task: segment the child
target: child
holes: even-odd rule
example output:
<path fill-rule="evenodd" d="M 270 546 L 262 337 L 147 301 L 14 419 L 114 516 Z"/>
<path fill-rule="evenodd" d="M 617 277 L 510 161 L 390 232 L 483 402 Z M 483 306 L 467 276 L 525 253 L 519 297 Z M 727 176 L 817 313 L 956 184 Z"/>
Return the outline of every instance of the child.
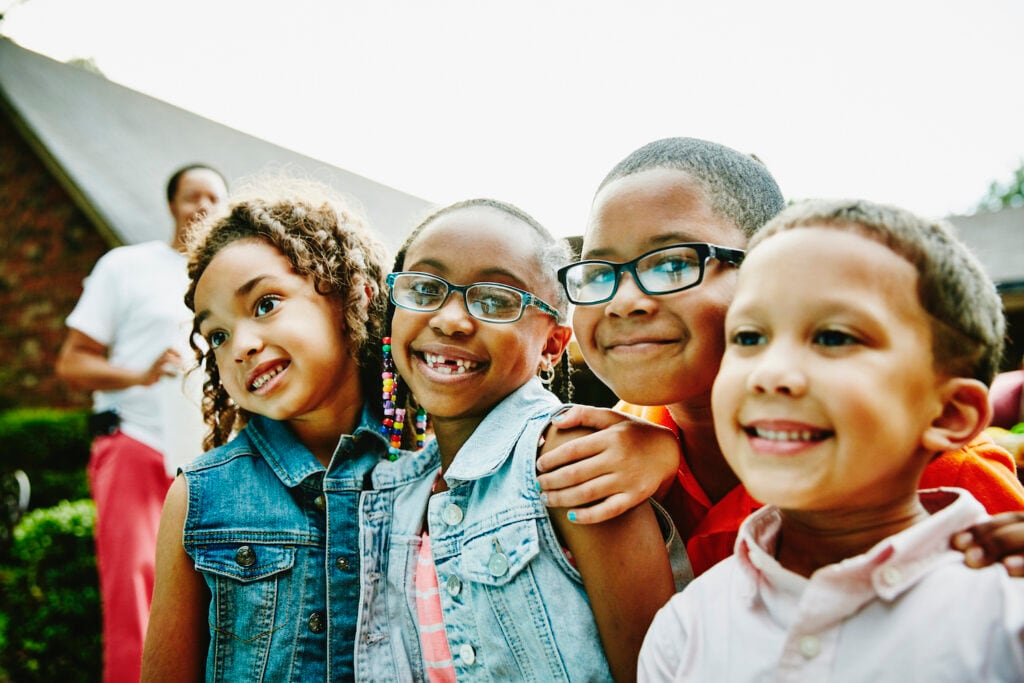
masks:
<path fill-rule="evenodd" d="M 984 508 L 964 489 L 916 490 L 926 465 L 938 454 L 965 446 L 985 427 L 990 415 L 986 389 L 999 363 L 1005 326 L 999 296 L 979 263 L 944 224 L 924 221 L 902 210 L 859 201 L 817 201 L 789 207 L 752 240 L 726 320 L 727 348 L 711 394 L 716 431 L 727 461 L 753 496 L 768 504 L 741 524 L 735 554 L 706 572 L 657 614 L 640 657 L 640 680 L 887 680 L 1024 681 L 1024 584 L 1009 577 L 1001 565 L 972 571 L 948 545 L 950 534 L 985 517 Z"/>
<path fill-rule="evenodd" d="M 359 505 L 367 504 L 364 480 L 389 447 L 379 432 L 380 415 L 364 406 L 364 391 L 377 386 L 380 332 L 385 305 L 386 252 L 359 217 L 324 187 L 273 180 L 273 186 L 255 188 L 255 197 L 236 201 L 228 214 L 193 238 L 186 303 L 195 313 L 193 344 L 206 370 L 204 413 L 212 432 L 205 446 L 213 448 L 179 473 L 168 495 L 159 532 L 155 593 L 143 664 L 143 680 L 275 681 L 351 679 L 361 572 Z"/>
<path fill-rule="evenodd" d="M 688 556 L 697 575 L 731 554 L 740 522 L 760 505 L 742 486 L 724 458 L 715 437 L 709 394 L 724 349 L 723 320 L 735 287 L 737 251 L 745 248 L 748 238 L 783 207 L 783 197 L 769 171 L 756 159 L 719 144 L 690 138 L 670 138 L 646 144 L 618 164 L 603 181 L 594 200 L 583 246 L 583 262 L 563 268 L 560 276 L 576 305 L 573 322 L 577 341 L 590 368 L 622 399 L 618 409 L 668 427 L 680 435 L 677 482 L 663 499 L 687 545 Z M 564 415 L 558 425 L 587 425 L 603 431 L 575 440 L 570 448 L 549 452 L 537 462 L 550 504 L 569 508 L 605 498 L 592 507 L 573 510 L 581 523 L 604 519 L 645 499 L 662 483 L 661 460 L 616 457 L 641 451 L 631 422 L 619 413 L 580 406 Z M 938 458 L 926 468 L 921 487 L 953 485 L 970 489 L 991 513 L 1024 509 L 1024 490 L 1016 477 L 1013 459 L 988 439 L 980 437 L 966 447 Z M 661 265 L 659 249 L 683 243 L 714 244 L 715 252 L 686 250 L 686 258 L 674 254 L 670 269 Z M 587 460 L 556 470 L 559 465 L 594 455 Z M 579 285 L 599 281 L 604 291 Z M 572 488 L 587 479 L 585 488 Z"/>
<path fill-rule="evenodd" d="M 416 592 L 387 615 L 420 627 L 420 641 L 407 644 L 414 659 L 421 651 L 431 680 L 633 680 L 638 648 L 652 616 L 673 593 L 673 579 L 664 541 L 651 506 L 639 506 L 612 521 L 590 527 L 570 525 L 565 514 L 548 515 L 537 486 L 534 462 L 551 416 L 561 403 L 535 376 L 549 376 L 571 336 L 562 322 L 566 303 L 554 277 L 556 267 L 567 260 L 566 246 L 518 208 L 483 198 L 454 204 L 427 218 L 409 237 L 388 280 L 394 307 L 389 349 L 402 384 L 429 414 L 436 440 L 419 454 L 393 462 L 394 477 L 407 483 L 396 499 L 391 535 L 391 568 L 416 570 L 388 578 L 388 587 L 395 595 Z"/>

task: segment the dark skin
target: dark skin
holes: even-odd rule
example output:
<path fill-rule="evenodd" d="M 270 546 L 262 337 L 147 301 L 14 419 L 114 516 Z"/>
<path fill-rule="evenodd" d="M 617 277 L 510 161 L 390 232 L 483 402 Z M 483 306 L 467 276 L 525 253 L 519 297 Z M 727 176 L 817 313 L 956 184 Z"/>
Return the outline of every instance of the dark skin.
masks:
<path fill-rule="evenodd" d="M 997 514 L 987 521 L 972 527 L 955 535 L 951 542 L 952 547 L 965 553 L 965 564 L 978 569 L 1001 561 L 1011 576 L 1024 577 L 1024 511 L 1014 511 Z"/>

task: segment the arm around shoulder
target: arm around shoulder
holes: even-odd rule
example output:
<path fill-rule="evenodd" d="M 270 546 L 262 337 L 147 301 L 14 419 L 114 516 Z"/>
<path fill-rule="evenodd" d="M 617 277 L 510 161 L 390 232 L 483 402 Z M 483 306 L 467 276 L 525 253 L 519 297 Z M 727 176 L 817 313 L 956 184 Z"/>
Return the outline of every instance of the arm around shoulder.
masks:
<path fill-rule="evenodd" d="M 157 538 L 156 565 L 153 601 L 144 648 L 141 680 L 146 683 L 202 681 L 209 637 L 208 616 L 210 596 L 206 583 L 183 548 L 182 537 L 187 507 L 187 484 L 180 474 L 172 485 L 166 498 Z"/>
<path fill-rule="evenodd" d="M 582 525 L 569 523 L 565 510 L 549 509 L 553 524 L 561 539 L 573 555 L 589 598 L 609 666 L 616 681 L 635 681 L 640 646 L 655 614 L 674 594 L 674 582 L 665 544 L 653 509 L 648 505 L 639 505 L 614 518 L 600 524 Z M 568 431 L 550 435 L 544 449 L 556 447 L 573 436 Z"/>

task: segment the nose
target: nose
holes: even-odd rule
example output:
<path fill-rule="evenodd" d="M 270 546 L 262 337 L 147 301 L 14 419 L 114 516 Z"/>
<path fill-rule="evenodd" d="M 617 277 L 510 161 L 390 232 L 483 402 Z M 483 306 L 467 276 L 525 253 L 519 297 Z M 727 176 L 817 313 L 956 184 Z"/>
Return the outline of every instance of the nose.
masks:
<path fill-rule="evenodd" d="M 626 317 L 636 314 L 650 313 L 657 305 L 655 298 L 643 292 L 638 286 L 631 273 L 624 271 L 620 273 L 617 289 L 612 299 L 605 304 L 605 314 L 614 317 Z"/>
<path fill-rule="evenodd" d="M 241 326 L 234 331 L 230 339 L 231 349 L 231 353 L 236 363 L 243 363 L 260 352 L 264 345 L 261 337 L 247 326 Z"/>
<path fill-rule="evenodd" d="M 469 314 L 465 304 L 464 299 L 460 292 L 452 291 L 442 306 L 431 314 L 430 325 L 432 329 L 445 336 L 452 336 L 458 334 L 469 334 L 474 328 L 475 321 Z"/>
<path fill-rule="evenodd" d="M 756 358 L 748 376 L 748 389 L 753 393 L 795 397 L 803 395 L 807 389 L 807 376 L 803 368 L 801 355 L 795 349 L 778 344 L 770 344 Z"/>

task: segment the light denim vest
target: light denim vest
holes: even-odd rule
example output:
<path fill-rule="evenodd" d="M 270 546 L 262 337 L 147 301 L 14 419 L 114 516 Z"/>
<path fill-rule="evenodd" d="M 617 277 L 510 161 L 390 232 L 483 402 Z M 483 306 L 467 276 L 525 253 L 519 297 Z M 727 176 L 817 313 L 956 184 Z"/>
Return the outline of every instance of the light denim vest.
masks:
<path fill-rule="evenodd" d="M 358 507 L 371 470 L 387 451 L 386 442 L 378 432 L 378 424 L 365 409 L 355 435 L 342 435 L 327 471 L 283 423 L 256 415 L 232 442 L 202 455 L 183 471 L 189 490 L 183 545 L 208 584 L 212 598 L 209 612 L 210 642 L 206 667 L 207 681 L 346 681 L 354 678 L 353 657 L 358 604 L 361 594 L 361 539 L 373 535 L 372 530 L 360 529 Z"/>
<path fill-rule="evenodd" d="M 446 632 L 459 681 L 606 681 L 612 679 L 582 580 L 565 555 L 536 488 L 535 463 L 538 439 L 546 428 L 551 414 L 562 404 L 533 379 L 498 404 L 465 443 L 444 478 L 451 490 L 431 496 L 430 490 L 441 463 L 434 443 L 396 463 L 383 463 L 373 474 L 376 487 L 386 482 L 400 487 L 394 496 L 386 581 L 381 590 L 387 597 L 374 603 L 375 609 L 387 609 L 388 614 L 368 619 L 365 625 L 383 641 L 385 632 L 403 637 L 412 668 L 421 677 L 422 663 L 416 625 L 413 576 L 425 511 L 439 584 Z M 672 556 L 678 559 L 682 545 L 669 522 L 668 540 Z"/>

